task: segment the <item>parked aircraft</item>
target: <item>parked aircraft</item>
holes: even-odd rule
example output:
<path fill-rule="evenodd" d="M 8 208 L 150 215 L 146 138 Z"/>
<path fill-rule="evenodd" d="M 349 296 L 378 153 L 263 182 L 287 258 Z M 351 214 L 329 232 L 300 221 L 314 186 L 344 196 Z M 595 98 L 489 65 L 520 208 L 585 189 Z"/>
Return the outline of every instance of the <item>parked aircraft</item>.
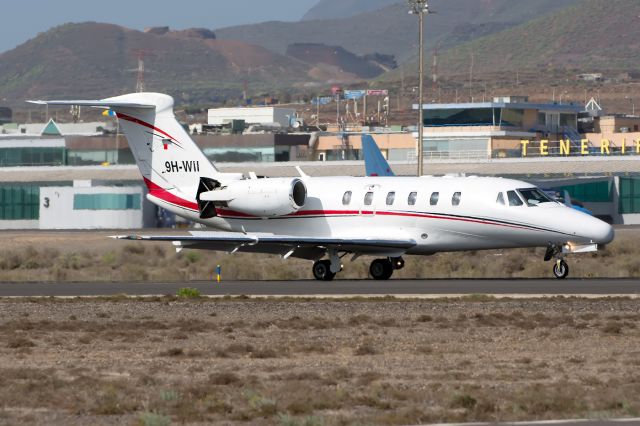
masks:
<path fill-rule="evenodd" d="M 374 279 L 389 279 L 394 271 L 404 267 L 404 255 L 431 255 L 438 252 L 525 247 L 546 247 L 545 260 L 555 259 L 553 271 L 557 278 L 565 278 L 570 270 L 563 256 L 572 253 L 596 251 L 599 244 L 607 244 L 614 239 L 613 228 L 606 223 L 553 201 L 539 189 L 528 183 L 511 179 L 468 177 L 310 177 L 300 171 L 300 177 L 278 178 L 261 178 L 252 172 L 241 174 L 220 172 L 205 156 L 173 116 L 173 98 L 164 94 L 136 93 L 100 100 L 34 101 L 41 104 L 91 106 L 115 111 L 147 187 L 150 201 L 187 219 L 225 232 L 192 232 L 187 236 L 125 236 L 117 238 L 150 241 L 171 241 L 178 248 L 267 253 L 313 260 L 312 273 L 317 280 L 331 280 L 341 270 L 344 256 L 374 256 L 369 271 Z"/>
<path fill-rule="evenodd" d="M 364 156 L 366 176 L 393 176 L 395 175 L 391 169 L 387 161 L 384 157 L 372 136 L 368 134 L 364 134 L 361 139 L 362 145 L 362 149 Z"/>

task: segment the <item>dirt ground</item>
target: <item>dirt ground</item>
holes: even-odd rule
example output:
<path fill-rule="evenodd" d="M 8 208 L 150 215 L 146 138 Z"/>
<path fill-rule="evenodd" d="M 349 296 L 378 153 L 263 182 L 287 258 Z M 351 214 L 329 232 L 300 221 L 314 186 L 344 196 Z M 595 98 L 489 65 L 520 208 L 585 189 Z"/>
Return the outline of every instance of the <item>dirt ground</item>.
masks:
<path fill-rule="evenodd" d="M 290 258 L 283 260 L 280 256 L 246 253 L 230 255 L 226 253 L 186 249 L 177 254 L 169 242 L 154 243 L 150 242 L 114 240 L 108 237 L 115 234 L 166 234 L 187 232 L 173 230 L 119 231 L 0 231 L 0 281 L 181 281 L 214 279 L 216 266 L 221 264 L 224 280 L 311 279 L 311 261 Z M 406 256 L 406 267 L 394 273 L 393 278 L 530 278 L 552 277 L 552 263 L 543 261 L 545 248 L 527 249 L 495 250 L 437 254 L 433 256 Z M 567 257 L 571 278 L 610 277 L 640 277 L 640 259 L 637 255 L 637 242 L 640 237 L 640 227 L 617 227 L 615 241 L 596 253 L 576 254 Z M 336 278 L 367 278 L 371 257 L 362 257 L 353 262 L 346 256 L 343 270 Z"/>
<path fill-rule="evenodd" d="M 412 424 L 438 422 L 624 417 L 640 415 L 640 301 L 624 299 L 597 299 L 495 300 L 478 296 L 457 300 L 321 300 L 180 299 L 168 297 L 156 299 L 0 299 L 0 424 L 122 425 L 217 424 L 336 425 L 347 424 Z"/>

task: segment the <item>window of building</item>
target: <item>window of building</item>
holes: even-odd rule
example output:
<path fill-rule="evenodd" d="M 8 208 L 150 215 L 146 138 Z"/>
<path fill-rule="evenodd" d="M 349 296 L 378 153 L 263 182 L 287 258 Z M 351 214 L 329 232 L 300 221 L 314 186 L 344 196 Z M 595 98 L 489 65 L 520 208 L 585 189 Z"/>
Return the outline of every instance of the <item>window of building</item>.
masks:
<path fill-rule="evenodd" d="M 141 210 L 141 198 L 140 194 L 74 194 L 74 210 Z"/>
<path fill-rule="evenodd" d="M 640 179 L 634 178 L 620 177 L 619 214 L 640 213 Z"/>
<path fill-rule="evenodd" d="M 523 202 L 518 196 L 515 191 L 508 191 L 507 193 L 507 197 L 509 202 L 509 206 L 521 206 L 524 204 Z"/>
<path fill-rule="evenodd" d="M 430 197 L 430 205 L 433 206 L 437 205 L 438 204 L 439 196 L 439 192 L 433 192 Z"/>
<path fill-rule="evenodd" d="M 497 197 L 496 203 L 500 205 L 505 205 L 505 202 L 504 197 L 502 192 L 500 192 Z"/>
<path fill-rule="evenodd" d="M 453 206 L 457 206 L 460 204 L 461 198 L 461 192 L 455 192 L 452 197 L 452 204 Z"/>
<path fill-rule="evenodd" d="M 39 206 L 40 190 L 38 186 L 20 185 L 9 185 L 7 186 L 0 186 L 0 220 L 39 220 Z"/>
<path fill-rule="evenodd" d="M 395 198 L 395 192 L 389 192 L 387 195 L 386 200 L 386 204 L 389 205 L 393 205 Z"/>
<path fill-rule="evenodd" d="M 365 195 L 364 200 L 364 204 L 368 206 L 372 204 L 374 192 L 367 192 Z"/>
<path fill-rule="evenodd" d="M 412 206 L 416 204 L 417 196 L 417 192 L 411 192 L 408 197 L 408 205 Z"/>
<path fill-rule="evenodd" d="M 352 193 L 352 191 L 346 191 L 343 196 L 342 199 L 342 204 L 345 205 L 349 205 L 351 201 Z"/>

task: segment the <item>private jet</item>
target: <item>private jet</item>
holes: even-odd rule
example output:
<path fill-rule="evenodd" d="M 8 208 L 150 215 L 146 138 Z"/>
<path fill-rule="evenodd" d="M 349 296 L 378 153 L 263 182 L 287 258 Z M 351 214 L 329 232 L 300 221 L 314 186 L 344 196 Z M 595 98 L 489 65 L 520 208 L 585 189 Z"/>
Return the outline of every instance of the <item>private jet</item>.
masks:
<path fill-rule="evenodd" d="M 553 201 L 534 185 L 518 180 L 482 177 L 310 177 L 298 168 L 299 177 L 262 178 L 250 171 L 243 173 L 222 173 L 211 163 L 174 117 L 172 97 L 158 93 L 137 93 L 98 100 L 30 101 L 39 104 L 67 106 L 74 105 L 108 109 L 117 115 L 148 190 L 147 198 L 157 205 L 189 220 L 218 231 L 194 231 L 185 236 L 119 236 L 120 240 L 171 241 L 179 251 L 184 248 L 237 252 L 267 253 L 313 261 L 312 274 L 318 280 L 330 281 L 342 270 L 344 257 L 372 256 L 369 273 L 376 280 L 388 280 L 395 271 L 404 267 L 404 256 L 417 255 L 426 256 L 441 252 L 528 247 L 546 247 L 545 260 L 555 259 L 552 271 L 557 278 L 565 278 L 570 271 L 564 256 L 571 253 L 592 252 L 613 240 L 615 231 L 607 223 Z"/>

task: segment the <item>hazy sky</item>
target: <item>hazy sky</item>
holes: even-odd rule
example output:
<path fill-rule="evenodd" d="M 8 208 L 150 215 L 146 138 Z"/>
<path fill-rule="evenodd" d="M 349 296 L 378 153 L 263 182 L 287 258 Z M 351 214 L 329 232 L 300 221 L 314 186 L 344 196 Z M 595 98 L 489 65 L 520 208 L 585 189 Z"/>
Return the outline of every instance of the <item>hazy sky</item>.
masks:
<path fill-rule="evenodd" d="M 16 0 L 4 2 L 2 6 L 2 28 L 0 40 L 0 53 L 11 49 L 42 32 L 46 31 L 54 26 L 70 22 L 96 21 L 116 24 L 137 29 L 142 29 L 149 26 L 169 26 L 176 29 L 192 27 L 203 27 L 213 29 L 240 24 L 276 20 L 290 21 L 299 20 L 306 11 L 320 0 L 106 0 L 102 1 L 88 0 Z"/>

